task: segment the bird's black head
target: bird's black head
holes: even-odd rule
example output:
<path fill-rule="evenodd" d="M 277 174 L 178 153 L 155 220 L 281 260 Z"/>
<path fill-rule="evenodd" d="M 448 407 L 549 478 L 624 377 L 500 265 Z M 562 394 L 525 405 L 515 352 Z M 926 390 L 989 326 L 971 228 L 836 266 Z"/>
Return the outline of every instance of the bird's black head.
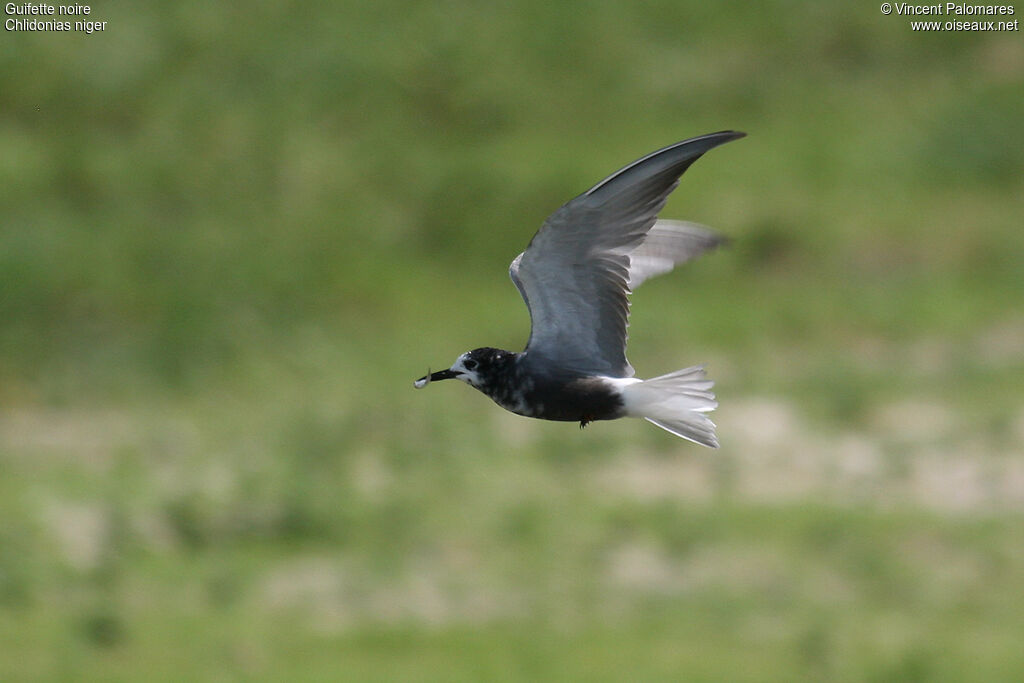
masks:
<path fill-rule="evenodd" d="M 483 347 L 461 354 L 449 369 L 433 373 L 417 380 L 416 385 L 421 387 L 430 382 L 446 379 L 457 378 L 478 389 L 482 389 L 494 384 L 495 380 L 508 372 L 518 354 L 500 349 L 488 347 Z"/>

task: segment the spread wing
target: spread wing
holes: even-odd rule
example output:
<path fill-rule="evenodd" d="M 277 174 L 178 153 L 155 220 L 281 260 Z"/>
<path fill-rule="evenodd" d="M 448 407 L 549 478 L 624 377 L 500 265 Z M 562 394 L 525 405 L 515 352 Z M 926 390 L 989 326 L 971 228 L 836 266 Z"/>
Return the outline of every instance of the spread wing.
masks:
<path fill-rule="evenodd" d="M 689 222 L 658 219 L 644 239 L 630 254 L 629 274 L 627 286 L 631 292 L 646 280 L 669 272 L 677 266 L 690 260 L 704 252 L 728 242 L 727 238 L 712 231 L 704 226 Z"/>
<path fill-rule="evenodd" d="M 744 136 L 740 132 L 724 131 L 687 140 L 658 150 L 621 169 L 560 208 L 546 220 L 525 251 L 512 260 L 510 275 L 530 310 L 532 326 L 526 357 L 583 374 L 629 377 L 634 374 L 625 354 L 629 286 L 670 270 L 673 265 L 690 258 L 718 241 L 715 236 L 690 224 L 664 222 L 655 230 L 656 217 L 687 168 L 709 149 Z"/>

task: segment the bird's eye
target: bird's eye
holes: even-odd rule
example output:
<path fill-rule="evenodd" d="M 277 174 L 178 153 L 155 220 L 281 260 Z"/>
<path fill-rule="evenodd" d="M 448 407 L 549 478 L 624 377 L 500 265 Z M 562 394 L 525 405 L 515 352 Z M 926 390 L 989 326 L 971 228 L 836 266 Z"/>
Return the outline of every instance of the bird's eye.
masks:
<path fill-rule="evenodd" d="M 471 371 L 475 370 L 478 364 L 476 360 L 469 359 L 464 361 L 463 365 L 467 370 Z"/>

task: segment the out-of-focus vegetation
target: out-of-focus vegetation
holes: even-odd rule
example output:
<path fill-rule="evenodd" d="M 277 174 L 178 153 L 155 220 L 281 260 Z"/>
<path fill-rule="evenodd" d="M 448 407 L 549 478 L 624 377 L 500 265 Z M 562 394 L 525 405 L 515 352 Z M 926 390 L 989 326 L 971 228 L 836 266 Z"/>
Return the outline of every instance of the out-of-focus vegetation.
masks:
<path fill-rule="evenodd" d="M 108 29 L 91 35 L 6 32 L 0 44 L 0 677 L 4 680 L 817 680 L 1016 680 L 1024 669 L 1024 279 L 1024 46 L 1019 33 L 912 33 L 907 19 L 854 3 L 528 2 L 514 3 L 106 3 L 92 8 Z M 410 380 L 480 344 L 521 348 L 529 320 L 504 270 L 549 212 L 611 171 L 658 146 L 725 127 L 748 131 L 748 138 L 713 151 L 690 170 L 663 215 L 705 222 L 734 238 L 733 246 L 646 285 L 635 295 L 630 357 L 642 377 L 707 360 L 718 383 L 721 451 L 698 449 L 641 422 L 596 423 L 586 430 L 512 417 L 464 386 L 445 384 L 414 393 Z"/>

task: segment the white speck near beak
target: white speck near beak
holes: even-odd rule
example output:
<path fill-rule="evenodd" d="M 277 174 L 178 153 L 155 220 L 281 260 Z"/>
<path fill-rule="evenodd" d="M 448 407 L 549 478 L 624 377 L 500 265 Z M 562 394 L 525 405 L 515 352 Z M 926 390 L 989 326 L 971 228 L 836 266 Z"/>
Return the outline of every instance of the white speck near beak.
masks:
<path fill-rule="evenodd" d="M 449 369 L 431 373 L 428 368 L 428 373 L 423 377 L 414 381 L 414 387 L 418 389 L 422 389 L 428 384 L 433 381 L 438 381 L 446 379 L 450 379 L 456 377 L 460 374 Z"/>

